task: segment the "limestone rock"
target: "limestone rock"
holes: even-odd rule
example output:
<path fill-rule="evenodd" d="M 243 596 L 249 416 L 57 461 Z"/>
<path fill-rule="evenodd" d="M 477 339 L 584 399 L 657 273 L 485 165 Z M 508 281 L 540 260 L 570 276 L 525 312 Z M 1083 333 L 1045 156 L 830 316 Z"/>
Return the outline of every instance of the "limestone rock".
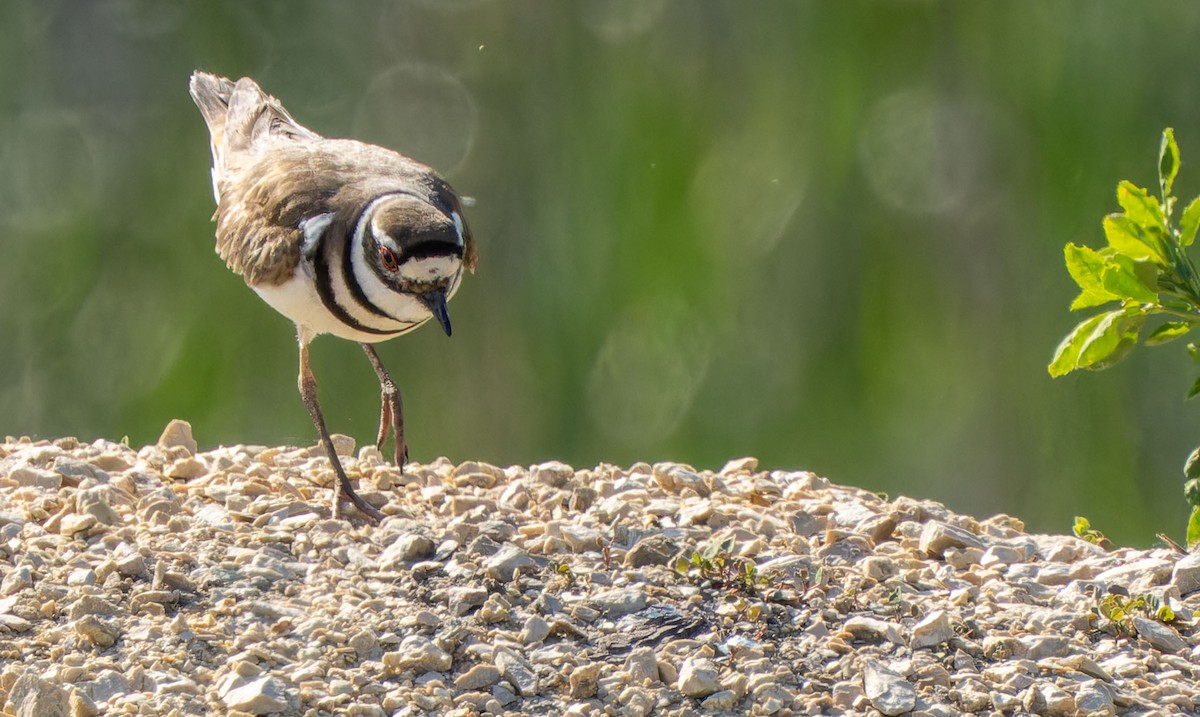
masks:
<path fill-rule="evenodd" d="M 912 711 L 916 704 L 916 688 L 900 675 L 877 661 L 867 660 L 863 667 L 863 687 L 866 696 L 873 706 L 883 714 L 890 717 Z"/>
<path fill-rule="evenodd" d="M 696 698 L 706 697 L 720 690 L 721 688 L 717 669 L 712 661 L 706 658 L 688 658 L 683 664 L 679 672 L 675 687 L 689 697 Z"/>

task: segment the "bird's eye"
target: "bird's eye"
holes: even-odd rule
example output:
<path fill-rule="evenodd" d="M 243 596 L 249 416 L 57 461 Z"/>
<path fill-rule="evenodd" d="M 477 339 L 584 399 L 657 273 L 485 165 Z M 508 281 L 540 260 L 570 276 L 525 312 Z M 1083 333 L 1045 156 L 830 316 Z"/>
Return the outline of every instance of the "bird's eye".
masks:
<path fill-rule="evenodd" d="M 386 247 L 380 245 L 379 250 L 379 256 L 384 268 L 393 273 L 398 272 L 398 263 L 394 254 Z"/>

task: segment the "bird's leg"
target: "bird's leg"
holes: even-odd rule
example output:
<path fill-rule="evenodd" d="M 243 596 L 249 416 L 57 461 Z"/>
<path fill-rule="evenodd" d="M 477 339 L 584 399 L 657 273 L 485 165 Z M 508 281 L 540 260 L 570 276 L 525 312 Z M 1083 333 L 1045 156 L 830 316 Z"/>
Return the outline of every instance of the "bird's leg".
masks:
<path fill-rule="evenodd" d="M 372 344 L 362 343 L 361 345 L 378 377 L 381 387 L 381 409 L 379 431 L 377 435 L 377 447 L 382 451 L 390 430 L 394 433 L 395 438 L 394 453 L 394 462 L 398 467 L 403 468 L 408 457 L 404 433 L 403 404 L 401 395 L 390 375 L 380 360 Z"/>
<path fill-rule="evenodd" d="M 318 432 L 325 451 L 338 479 L 338 488 L 334 493 L 332 504 L 332 517 L 339 517 L 341 497 L 346 498 L 363 514 L 375 523 L 379 523 L 385 516 L 377 509 L 361 498 L 354 490 L 344 471 L 329 434 L 317 398 L 317 384 L 309 363 L 308 341 L 309 337 L 302 331 L 300 335 L 298 386 L 302 400 Z"/>

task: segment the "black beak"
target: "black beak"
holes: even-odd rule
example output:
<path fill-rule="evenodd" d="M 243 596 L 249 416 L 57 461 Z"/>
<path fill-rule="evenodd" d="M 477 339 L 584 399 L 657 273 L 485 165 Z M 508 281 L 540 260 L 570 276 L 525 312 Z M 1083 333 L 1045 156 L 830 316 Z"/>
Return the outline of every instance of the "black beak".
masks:
<path fill-rule="evenodd" d="M 419 295 L 420 299 L 438 321 L 447 336 L 451 336 L 452 332 L 451 323 L 447 308 L 445 291 L 440 290 L 434 290 Z"/>

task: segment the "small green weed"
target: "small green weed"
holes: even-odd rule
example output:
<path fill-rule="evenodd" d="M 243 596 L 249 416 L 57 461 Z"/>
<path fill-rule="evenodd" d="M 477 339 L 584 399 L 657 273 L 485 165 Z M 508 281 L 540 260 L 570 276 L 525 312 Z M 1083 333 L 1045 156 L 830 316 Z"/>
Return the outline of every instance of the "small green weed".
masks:
<path fill-rule="evenodd" d="M 1153 595 L 1145 594 L 1130 597 L 1116 594 L 1109 594 L 1098 599 L 1096 606 L 1092 608 L 1089 618 L 1099 630 L 1116 636 L 1133 637 L 1138 635 L 1133 617 L 1140 615 L 1166 623 L 1174 621 L 1176 616 L 1173 610 Z"/>
<path fill-rule="evenodd" d="M 770 577 L 760 573 L 754 561 L 733 556 L 734 538 L 729 538 L 719 543 L 710 544 L 703 552 L 693 552 L 690 559 L 681 557 L 677 559 L 674 567 L 676 572 L 690 577 L 702 583 L 725 589 L 735 594 L 750 596 L 758 596 L 771 582 Z"/>
<path fill-rule="evenodd" d="M 1106 549 L 1110 549 L 1113 547 L 1111 542 L 1105 537 L 1103 533 L 1091 527 L 1090 522 L 1086 517 L 1076 516 L 1073 531 L 1076 536 L 1091 543 L 1095 544 Z"/>

